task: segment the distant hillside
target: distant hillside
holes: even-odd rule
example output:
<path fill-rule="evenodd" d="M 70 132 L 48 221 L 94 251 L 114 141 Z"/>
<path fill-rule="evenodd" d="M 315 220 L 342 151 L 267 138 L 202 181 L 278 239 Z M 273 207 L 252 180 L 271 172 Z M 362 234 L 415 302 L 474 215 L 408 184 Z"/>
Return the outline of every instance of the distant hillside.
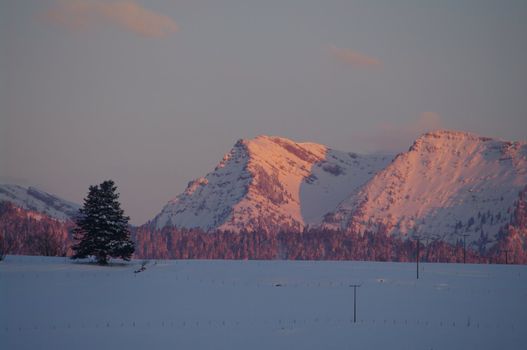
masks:
<path fill-rule="evenodd" d="M 0 202 L 5 201 L 9 202 L 18 207 L 27 210 L 43 214 L 61 221 L 65 221 L 72 220 L 77 214 L 80 207 L 78 204 L 65 200 L 56 196 L 32 187 L 27 188 L 16 185 L 0 184 Z"/>

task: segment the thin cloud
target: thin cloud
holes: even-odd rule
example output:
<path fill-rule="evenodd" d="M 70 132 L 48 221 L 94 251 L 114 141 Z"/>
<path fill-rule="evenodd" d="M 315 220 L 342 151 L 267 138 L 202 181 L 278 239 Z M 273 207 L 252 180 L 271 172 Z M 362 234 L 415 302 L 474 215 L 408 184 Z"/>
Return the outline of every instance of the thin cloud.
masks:
<path fill-rule="evenodd" d="M 155 38 L 164 37 L 179 30 L 179 28 L 175 21 L 169 17 L 149 10 L 131 0 L 118 0 L 114 1 L 92 0 L 57 0 L 55 6 L 43 15 L 50 22 L 75 30 L 84 30 L 105 25 L 112 25 L 118 28 L 134 33 L 139 36 Z"/>
<path fill-rule="evenodd" d="M 370 68 L 382 68 L 382 63 L 380 60 L 352 50 L 347 48 L 339 48 L 333 45 L 330 45 L 329 50 L 330 54 L 336 59 L 341 62 L 348 64 L 355 67 Z"/>
<path fill-rule="evenodd" d="M 370 133 L 365 133 L 361 135 L 355 135 L 366 143 L 370 145 L 372 149 L 383 152 L 398 152 L 407 149 L 417 137 L 426 132 L 437 130 L 443 128 L 443 124 L 441 116 L 435 112 L 425 112 L 420 114 L 419 118 L 409 123 L 397 123 L 385 122 L 378 124 L 376 128 Z"/>

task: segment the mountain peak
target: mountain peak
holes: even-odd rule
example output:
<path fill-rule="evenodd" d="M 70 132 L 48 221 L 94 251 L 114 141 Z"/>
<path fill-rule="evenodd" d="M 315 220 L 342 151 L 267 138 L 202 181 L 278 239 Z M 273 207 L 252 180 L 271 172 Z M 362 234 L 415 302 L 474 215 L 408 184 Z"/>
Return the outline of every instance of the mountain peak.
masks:
<path fill-rule="evenodd" d="M 432 130 L 427 132 L 423 134 L 423 136 L 428 137 L 436 137 L 434 138 L 443 137 L 478 137 L 480 136 L 476 134 L 471 132 L 459 130 L 449 129 L 435 129 L 437 130 Z"/>
<path fill-rule="evenodd" d="M 416 233 L 426 235 L 431 239 L 445 239 L 453 243 L 463 234 L 469 234 L 471 243 L 481 239 L 482 246 L 494 242 L 499 231 L 510 219 L 510 213 L 519 193 L 527 183 L 527 144 L 520 142 L 507 142 L 463 132 L 442 130 L 424 134 L 414 142 L 408 151 L 397 156 L 391 164 L 376 175 L 357 193 L 343 202 L 335 212 L 328 216 L 326 223 L 330 227 L 336 226 L 358 232 L 370 231 L 404 235 Z"/>
<path fill-rule="evenodd" d="M 298 160 L 309 163 L 314 163 L 323 160 L 328 150 L 328 147 L 319 144 L 306 142 L 296 142 L 290 139 L 284 137 L 263 135 L 260 135 L 252 139 L 244 140 L 244 142 L 251 157 L 258 158 L 264 158 L 270 161 L 277 157 L 288 156 L 286 157 L 298 158 Z"/>
<path fill-rule="evenodd" d="M 494 139 L 487 137 L 481 136 L 477 134 L 469 132 L 463 131 L 443 129 L 439 129 L 422 134 L 418 139 L 435 139 L 458 140 L 463 140 L 484 141 L 490 141 Z"/>
<path fill-rule="evenodd" d="M 500 142 L 500 141 L 492 138 L 480 136 L 476 134 L 468 132 L 451 130 L 437 130 L 422 134 L 418 139 L 417 138 L 409 149 L 409 151 L 426 151 L 431 152 L 439 149 L 454 148 L 465 148 L 470 144 L 472 145 L 489 142 Z"/>

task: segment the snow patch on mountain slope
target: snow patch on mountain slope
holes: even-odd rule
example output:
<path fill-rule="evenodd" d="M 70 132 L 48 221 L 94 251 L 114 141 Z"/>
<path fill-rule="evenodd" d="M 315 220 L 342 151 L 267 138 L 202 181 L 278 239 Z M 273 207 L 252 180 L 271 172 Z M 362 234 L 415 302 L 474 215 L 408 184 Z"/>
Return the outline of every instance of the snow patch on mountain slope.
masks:
<path fill-rule="evenodd" d="M 389 234 L 399 234 L 404 235 L 419 234 L 430 239 L 441 239 L 453 242 L 462 238 L 463 233 L 469 235 L 467 242 L 471 242 L 475 246 L 483 246 L 494 241 L 499 230 L 510 221 L 512 208 L 520 192 L 527 184 L 527 142 L 508 142 L 482 137 L 468 133 L 447 131 L 438 131 L 426 134 L 419 138 L 407 152 L 397 156 L 391 164 L 375 176 L 359 191 L 341 204 L 337 210 L 326 218 L 325 225 L 334 228 L 342 228 L 360 232 L 367 230 L 381 230 Z"/>
<path fill-rule="evenodd" d="M 77 214 L 80 207 L 78 204 L 73 203 L 32 187 L 26 188 L 18 185 L 0 184 L 0 201 L 6 201 L 11 203 L 16 206 L 26 210 L 34 212 L 32 214 L 35 219 L 40 219 L 38 213 L 44 214 L 61 221 L 65 221 L 72 220 Z"/>
<path fill-rule="evenodd" d="M 331 150 L 325 146 L 313 143 L 297 143 L 285 138 L 266 136 L 259 136 L 249 140 L 240 140 L 213 171 L 205 177 L 190 183 L 186 191 L 167 204 L 153 222 L 157 228 L 171 226 L 192 228 L 197 227 L 207 230 L 216 229 L 239 231 L 243 229 L 249 230 L 259 228 L 273 229 L 280 228 L 302 229 L 306 224 L 316 224 L 320 222 L 324 214 L 333 208 L 358 186 L 365 182 L 377 171 L 382 168 L 391 160 L 391 156 L 364 156 Z"/>
<path fill-rule="evenodd" d="M 318 162 L 312 167 L 310 175 L 302 182 L 300 194 L 302 215 L 305 223 L 311 225 L 316 225 L 321 223 L 325 215 L 369 180 L 381 169 L 382 169 L 393 159 L 393 155 L 361 155 L 354 153 L 343 152 L 329 149 L 323 161 Z"/>

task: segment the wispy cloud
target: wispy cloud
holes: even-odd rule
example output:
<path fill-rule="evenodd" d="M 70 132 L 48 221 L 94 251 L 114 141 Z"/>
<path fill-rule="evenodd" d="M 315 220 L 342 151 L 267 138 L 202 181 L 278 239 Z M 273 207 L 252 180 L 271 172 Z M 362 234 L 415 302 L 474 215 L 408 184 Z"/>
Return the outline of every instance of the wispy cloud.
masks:
<path fill-rule="evenodd" d="M 341 62 L 348 64 L 355 67 L 370 68 L 382 68 L 382 62 L 378 59 L 374 58 L 353 50 L 346 48 L 339 48 L 334 45 L 330 45 L 329 50 L 330 54 L 336 59 Z"/>
<path fill-rule="evenodd" d="M 364 133 L 356 136 L 372 148 L 379 151 L 398 152 L 407 149 L 417 137 L 424 133 L 443 128 L 443 124 L 441 116 L 435 112 L 423 112 L 417 119 L 411 122 L 403 123 L 381 122 L 371 133 Z"/>
<path fill-rule="evenodd" d="M 179 30 L 179 28 L 175 21 L 169 17 L 152 11 L 145 8 L 131 0 L 117 0 L 113 1 L 109 0 L 57 0 L 55 6 L 44 14 L 45 18 L 52 23 L 76 30 L 90 29 L 94 27 L 99 27 L 105 25 L 112 25 L 140 36 L 157 38 L 166 36 Z"/>

